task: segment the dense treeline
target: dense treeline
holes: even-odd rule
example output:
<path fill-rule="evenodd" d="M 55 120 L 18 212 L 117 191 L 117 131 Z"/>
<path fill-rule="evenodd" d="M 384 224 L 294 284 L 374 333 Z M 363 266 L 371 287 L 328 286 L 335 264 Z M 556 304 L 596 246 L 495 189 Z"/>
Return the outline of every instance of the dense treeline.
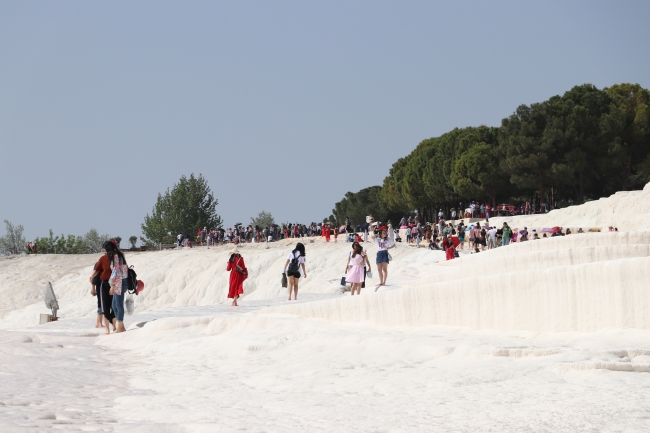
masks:
<path fill-rule="evenodd" d="M 381 187 L 371 187 L 356 193 L 347 193 L 344 199 L 335 205 L 331 218 L 340 221 L 340 210 L 355 202 L 361 202 L 364 209 L 378 209 L 375 218 L 386 221 L 391 215 L 419 211 L 427 220 L 433 220 L 436 210 L 465 205 L 471 200 L 494 205 L 504 202 L 532 201 L 538 210 L 579 203 L 609 195 L 617 191 L 642 188 L 650 179 L 650 92 L 637 84 L 619 84 L 601 90 L 590 84 L 575 87 L 561 96 L 555 96 L 544 102 L 519 106 L 513 114 L 502 120 L 501 127 L 477 127 L 457 128 L 441 136 L 424 140 L 408 155 L 393 164 Z M 373 197 L 366 193 L 370 188 L 374 191 Z M 350 215 L 354 223 L 361 222 Z"/>
<path fill-rule="evenodd" d="M 323 220 L 342 224 L 347 217 L 356 224 L 360 224 L 364 222 L 367 215 L 372 215 L 382 221 L 392 218 L 400 219 L 400 212 L 391 211 L 380 197 L 382 188 L 379 186 L 373 186 L 361 190 L 356 193 L 348 192 L 342 200 L 336 203 L 331 215 Z"/>

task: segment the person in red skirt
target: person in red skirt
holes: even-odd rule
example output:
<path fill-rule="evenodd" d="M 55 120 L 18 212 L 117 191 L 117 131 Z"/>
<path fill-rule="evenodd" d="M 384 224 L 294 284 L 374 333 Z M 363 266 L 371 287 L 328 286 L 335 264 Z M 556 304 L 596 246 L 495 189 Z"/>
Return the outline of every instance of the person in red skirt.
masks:
<path fill-rule="evenodd" d="M 443 247 L 445 250 L 446 256 L 446 260 L 452 260 L 454 259 L 456 248 L 455 250 L 455 245 L 451 236 L 448 236 L 443 242 Z"/>
<path fill-rule="evenodd" d="M 330 240 L 330 229 L 329 224 L 324 225 L 324 226 L 322 230 L 322 236 L 324 236 L 326 240 L 326 242 L 329 242 Z"/>
<path fill-rule="evenodd" d="M 229 289 L 228 298 L 233 299 L 232 306 L 238 306 L 237 301 L 240 295 L 244 293 L 243 288 L 243 281 L 247 278 L 248 274 L 247 268 L 245 266 L 244 260 L 237 249 L 234 249 L 231 253 L 230 259 L 229 259 L 226 270 L 230 272 Z"/>

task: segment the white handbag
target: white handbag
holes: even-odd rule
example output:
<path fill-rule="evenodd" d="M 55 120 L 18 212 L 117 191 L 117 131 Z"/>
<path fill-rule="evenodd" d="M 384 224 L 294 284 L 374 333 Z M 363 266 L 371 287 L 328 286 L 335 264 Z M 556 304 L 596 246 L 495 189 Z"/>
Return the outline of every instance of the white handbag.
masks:
<path fill-rule="evenodd" d="M 134 298 L 132 294 L 127 294 L 126 297 L 124 305 L 125 305 L 125 311 L 127 315 L 132 315 L 134 311 Z"/>

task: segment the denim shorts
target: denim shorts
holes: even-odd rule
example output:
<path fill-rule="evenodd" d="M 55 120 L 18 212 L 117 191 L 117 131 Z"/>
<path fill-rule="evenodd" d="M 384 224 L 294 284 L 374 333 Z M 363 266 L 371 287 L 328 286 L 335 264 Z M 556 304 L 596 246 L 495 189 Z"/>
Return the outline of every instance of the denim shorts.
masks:
<path fill-rule="evenodd" d="M 387 250 L 382 250 L 384 251 L 378 251 L 377 253 L 376 264 L 387 263 L 389 263 L 388 252 Z"/>

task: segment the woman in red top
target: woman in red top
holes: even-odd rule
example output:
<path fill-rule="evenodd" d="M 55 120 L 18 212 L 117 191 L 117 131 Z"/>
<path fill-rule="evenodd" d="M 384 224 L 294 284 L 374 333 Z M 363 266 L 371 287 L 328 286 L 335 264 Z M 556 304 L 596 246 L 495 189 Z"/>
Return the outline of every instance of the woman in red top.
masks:
<path fill-rule="evenodd" d="M 448 236 L 443 242 L 443 247 L 445 251 L 446 255 L 446 260 L 453 260 L 455 257 L 455 246 L 454 244 L 451 236 Z"/>
<path fill-rule="evenodd" d="M 95 266 L 94 271 L 88 280 L 92 283 L 93 279 L 96 275 L 99 275 L 100 281 L 97 293 L 99 303 L 99 307 L 102 311 L 104 318 L 104 325 L 106 329 L 106 334 L 110 334 L 110 325 L 114 326 L 112 331 L 116 331 L 116 320 L 115 315 L 112 309 L 112 300 L 113 296 L 109 293 L 110 289 L 110 286 L 108 282 L 112 273 L 110 262 L 105 249 L 104 254 L 99 260 Z"/>
<path fill-rule="evenodd" d="M 226 271 L 230 271 L 229 290 L 228 298 L 233 299 L 232 306 L 238 306 L 237 301 L 240 295 L 244 293 L 243 288 L 243 281 L 247 278 L 248 274 L 243 258 L 237 249 L 235 249 L 231 252 L 231 256 L 228 262 Z"/>
<path fill-rule="evenodd" d="M 325 225 L 322 230 L 322 236 L 324 236 L 326 240 L 326 242 L 329 242 L 330 240 L 330 229 L 329 225 Z"/>

